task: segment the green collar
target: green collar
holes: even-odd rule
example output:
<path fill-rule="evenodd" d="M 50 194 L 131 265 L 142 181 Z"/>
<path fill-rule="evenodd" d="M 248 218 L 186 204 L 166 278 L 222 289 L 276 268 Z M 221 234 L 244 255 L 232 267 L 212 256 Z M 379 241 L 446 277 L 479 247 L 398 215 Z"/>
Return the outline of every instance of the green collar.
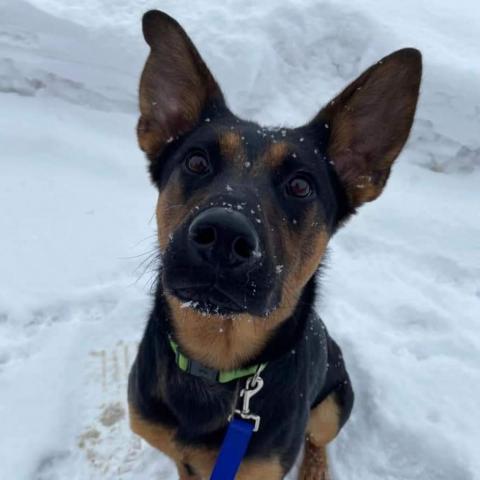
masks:
<path fill-rule="evenodd" d="M 205 366 L 194 360 L 188 358 L 181 352 L 177 343 L 169 336 L 169 344 L 175 355 L 175 360 L 178 367 L 183 371 L 198 377 L 200 377 L 220 383 L 226 383 L 246 377 L 254 375 L 259 369 L 264 369 L 267 364 L 258 364 L 247 368 L 224 371 L 215 370 Z"/>

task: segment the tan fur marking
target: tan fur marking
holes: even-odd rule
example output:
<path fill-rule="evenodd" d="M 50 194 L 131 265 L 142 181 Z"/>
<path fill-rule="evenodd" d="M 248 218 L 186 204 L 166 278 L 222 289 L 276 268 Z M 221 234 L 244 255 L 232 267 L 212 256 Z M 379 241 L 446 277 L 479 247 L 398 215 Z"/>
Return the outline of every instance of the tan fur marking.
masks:
<path fill-rule="evenodd" d="M 331 441 L 337 436 L 340 426 L 340 410 L 334 394 L 332 393 L 316 407 L 311 410 L 309 421 L 307 427 L 307 433 L 309 440 L 317 446 L 321 446 L 325 445 Z"/>
<path fill-rule="evenodd" d="M 163 452 L 168 456 L 176 461 L 180 461 L 181 457 L 179 454 L 179 450 L 174 441 L 175 430 L 169 429 L 159 424 L 153 424 L 143 419 L 132 404 L 129 405 L 130 428 L 136 434 L 140 436 L 152 446 Z"/>
<path fill-rule="evenodd" d="M 164 252 L 170 240 L 170 236 L 184 220 L 190 210 L 189 204 L 187 204 L 183 201 L 180 188 L 178 181 L 171 181 L 160 194 L 157 202 L 156 213 L 158 232 L 158 239 L 161 252 Z"/>
<path fill-rule="evenodd" d="M 286 267 L 282 293 L 282 306 L 292 306 L 292 311 L 297 303 L 303 288 L 316 271 L 324 255 L 329 239 L 329 233 L 324 229 L 318 231 L 315 225 L 315 213 L 312 209 L 303 221 L 306 226 L 297 231 L 289 224 L 283 224 L 281 237 L 284 244 L 283 249 L 286 258 L 284 262 Z"/>
<path fill-rule="evenodd" d="M 325 447 L 318 447 L 312 443 L 307 439 L 305 443 L 304 454 L 304 458 L 299 473 L 298 480 L 331 480 L 328 470 L 328 464 L 326 451 Z"/>
<path fill-rule="evenodd" d="M 308 281 L 316 271 L 325 252 L 329 237 L 326 231 L 322 230 L 312 238 L 304 238 L 302 242 L 290 236 L 288 250 L 290 257 L 288 264 L 289 268 L 285 279 L 284 290 L 286 295 L 293 295 L 292 300 L 297 299 L 301 291 Z M 303 253 L 298 253 L 299 246 L 304 250 Z"/>
<path fill-rule="evenodd" d="M 203 480 L 198 475 L 194 474 L 195 475 L 190 475 L 186 469 L 183 463 L 176 463 L 178 473 L 179 477 L 179 480 Z"/>
<path fill-rule="evenodd" d="M 130 425 L 133 432 L 140 436 L 153 447 L 161 451 L 173 460 L 177 466 L 181 480 L 185 479 L 192 480 L 207 478 L 214 464 L 216 457 L 216 452 L 212 450 L 199 448 L 183 447 L 175 442 L 175 430 L 166 428 L 160 424 L 155 424 L 144 420 L 136 410 L 134 406 L 129 404 L 130 420 Z M 195 477 L 188 476 L 183 464 L 190 464 L 196 473 Z"/>
<path fill-rule="evenodd" d="M 183 461 L 191 466 L 195 472 L 197 478 L 203 480 L 208 480 L 214 467 L 218 452 L 204 448 L 199 448 L 185 447 L 182 451 L 184 455 Z"/>
<path fill-rule="evenodd" d="M 167 295 L 167 301 L 171 309 L 177 338 L 186 354 L 209 367 L 224 370 L 235 368 L 254 356 L 262 349 L 270 337 L 274 328 L 279 323 L 273 314 L 267 317 L 256 317 L 246 314 L 241 314 L 233 316 L 207 315 L 190 308 L 182 308 L 182 302 L 175 297 Z"/>
<path fill-rule="evenodd" d="M 299 480 L 329 480 L 328 467 L 325 446 L 336 437 L 340 428 L 340 411 L 335 398 L 335 394 L 330 394 L 327 398 L 322 401 L 318 406 L 311 410 L 309 421 L 307 426 L 304 456 L 299 476 Z"/>
<path fill-rule="evenodd" d="M 261 164 L 265 165 L 271 169 L 275 169 L 279 167 L 283 162 L 289 151 L 289 145 L 283 141 L 278 143 L 272 143 L 267 149 L 263 155 L 263 158 Z"/>
<path fill-rule="evenodd" d="M 247 461 L 243 462 L 236 477 L 236 480 L 282 480 L 284 473 L 277 457 L 270 460 L 265 460 Z"/>
<path fill-rule="evenodd" d="M 244 156 L 242 149 L 242 143 L 241 138 L 239 134 L 231 131 L 227 131 L 227 132 L 220 134 L 219 141 L 220 151 L 222 156 L 226 159 L 231 161 L 235 161 Z"/>

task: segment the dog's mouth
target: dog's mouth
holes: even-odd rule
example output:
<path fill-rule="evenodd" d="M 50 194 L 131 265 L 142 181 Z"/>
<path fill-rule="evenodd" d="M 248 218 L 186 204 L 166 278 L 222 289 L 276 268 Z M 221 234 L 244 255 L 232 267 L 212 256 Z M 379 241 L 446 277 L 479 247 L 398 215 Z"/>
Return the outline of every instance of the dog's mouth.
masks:
<path fill-rule="evenodd" d="M 182 302 L 182 308 L 192 308 L 205 314 L 228 315 L 244 313 L 247 311 L 247 304 L 242 304 L 226 291 L 218 285 L 210 285 L 192 286 L 184 288 L 177 288 L 170 292 Z"/>

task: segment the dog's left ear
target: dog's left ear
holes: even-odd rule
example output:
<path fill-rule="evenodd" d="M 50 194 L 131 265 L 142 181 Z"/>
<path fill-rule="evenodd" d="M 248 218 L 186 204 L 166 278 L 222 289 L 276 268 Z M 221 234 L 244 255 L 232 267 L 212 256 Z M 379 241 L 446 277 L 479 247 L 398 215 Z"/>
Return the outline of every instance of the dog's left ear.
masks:
<path fill-rule="evenodd" d="M 408 137 L 413 121 L 417 103 L 422 70 L 421 53 L 414 49 L 402 49 L 386 57 L 366 71 L 325 107 L 309 125 L 315 129 L 330 128 L 330 137 L 328 151 L 329 157 L 343 185 L 352 210 L 364 203 L 376 199 L 381 193 L 389 175 L 392 164 L 402 149 Z"/>
<path fill-rule="evenodd" d="M 163 12 L 153 10 L 144 14 L 142 23 L 144 37 L 151 49 L 141 77 L 139 94 L 141 115 L 137 127 L 139 146 L 152 158 L 159 154 L 169 140 L 186 133 L 191 130 L 199 120 L 203 110 L 210 101 L 223 102 L 223 96 L 216 82 L 190 39 L 178 22 Z"/>

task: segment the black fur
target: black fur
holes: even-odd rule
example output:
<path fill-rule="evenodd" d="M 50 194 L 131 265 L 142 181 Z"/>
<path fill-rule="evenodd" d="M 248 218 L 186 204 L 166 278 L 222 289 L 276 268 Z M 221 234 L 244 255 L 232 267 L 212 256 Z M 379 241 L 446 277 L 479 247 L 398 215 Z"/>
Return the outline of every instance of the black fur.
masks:
<path fill-rule="evenodd" d="M 277 454 L 286 473 L 291 468 L 303 443 L 305 429 L 310 409 L 318 404 L 332 392 L 336 392 L 337 401 L 341 408 L 341 420 L 342 426 L 350 415 L 353 403 L 353 392 L 339 348 L 329 335 L 313 308 L 315 296 L 315 280 L 311 279 L 308 284 L 293 315 L 283 323 L 260 355 L 252 360 L 251 364 L 269 361 L 268 366 L 262 375 L 265 381 L 265 388 L 252 400 L 252 407 L 256 413 L 261 415 L 261 428 L 254 436 L 247 453 L 247 458 L 267 458 Z M 129 378 L 129 400 L 147 421 L 177 428 L 177 440 L 181 444 L 213 447 L 219 448 L 225 434 L 228 416 L 245 381 L 240 380 L 225 384 L 213 383 L 181 371 L 175 363 L 173 353 L 168 343 L 168 334 L 173 333 L 168 308 L 163 296 L 162 286 L 159 286 L 155 298 L 155 304 Z"/>
<path fill-rule="evenodd" d="M 164 254 L 153 308 L 129 380 L 129 401 L 146 421 L 176 428 L 178 444 L 218 448 L 223 440 L 229 416 L 245 379 L 221 385 L 183 372 L 177 366 L 167 337 L 175 334 L 163 289 L 175 294 L 175 286 L 206 280 L 209 274 L 204 265 L 196 266 L 185 246 L 188 226 L 195 215 L 214 204 L 245 202 L 247 212 L 272 201 L 280 211 L 277 218 L 262 218 L 262 223 L 255 223 L 265 254 L 260 267 L 248 273 L 258 287 L 245 306 L 247 311 L 258 315 L 275 306 L 279 299 L 282 277 L 274 272 L 275 263 L 282 263 L 282 245 L 278 237 L 269 243 L 266 228 L 278 229 L 281 221 L 287 221 L 291 228 L 308 228 L 314 236 L 324 227 L 332 234 L 352 211 L 337 175 L 328 160 L 327 151 L 329 131 L 324 122 L 297 129 L 263 129 L 256 124 L 238 119 L 222 104 L 212 104 L 205 110 L 197 127 L 192 132 L 172 141 L 150 165 L 151 178 L 160 191 L 170 182 L 175 181 L 181 186 L 185 201 L 197 191 L 205 191 L 204 200 L 173 234 L 171 245 Z M 353 404 L 353 392 L 340 350 L 315 312 L 316 280 L 315 275 L 305 287 L 293 315 L 281 324 L 261 353 L 250 361 L 250 365 L 268 361 L 268 368 L 262 373 L 266 386 L 254 399 L 252 407 L 261 417 L 261 429 L 254 435 L 246 457 L 270 458 L 277 455 L 286 473 L 291 468 L 303 443 L 310 410 L 334 391 L 341 411 L 341 426 L 348 420 Z M 218 134 L 231 129 L 246 140 L 242 145 L 247 154 L 247 160 L 253 164 L 272 141 L 286 141 L 293 151 L 278 168 L 250 181 L 250 192 L 225 192 L 225 184 L 237 180 L 219 151 Z M 308 172 L 315 185 L 315 197 L 305 201 L 288 199 L 284 193 L 284 180 L 297 171 Z M 207 152 L 216 175 L 196 178 L 182 172 L 182 160 L 193 149 L 201 149 Z M 229 272 L 226 282 L 236 292 L 249 287 L 241 277 L 237 281 Z M 315 225 L 304 226 L 303 220 L 310 208 L 315 210 Z M 276 291 L 273 304 L 265 304 L 266 291 Z"/>

